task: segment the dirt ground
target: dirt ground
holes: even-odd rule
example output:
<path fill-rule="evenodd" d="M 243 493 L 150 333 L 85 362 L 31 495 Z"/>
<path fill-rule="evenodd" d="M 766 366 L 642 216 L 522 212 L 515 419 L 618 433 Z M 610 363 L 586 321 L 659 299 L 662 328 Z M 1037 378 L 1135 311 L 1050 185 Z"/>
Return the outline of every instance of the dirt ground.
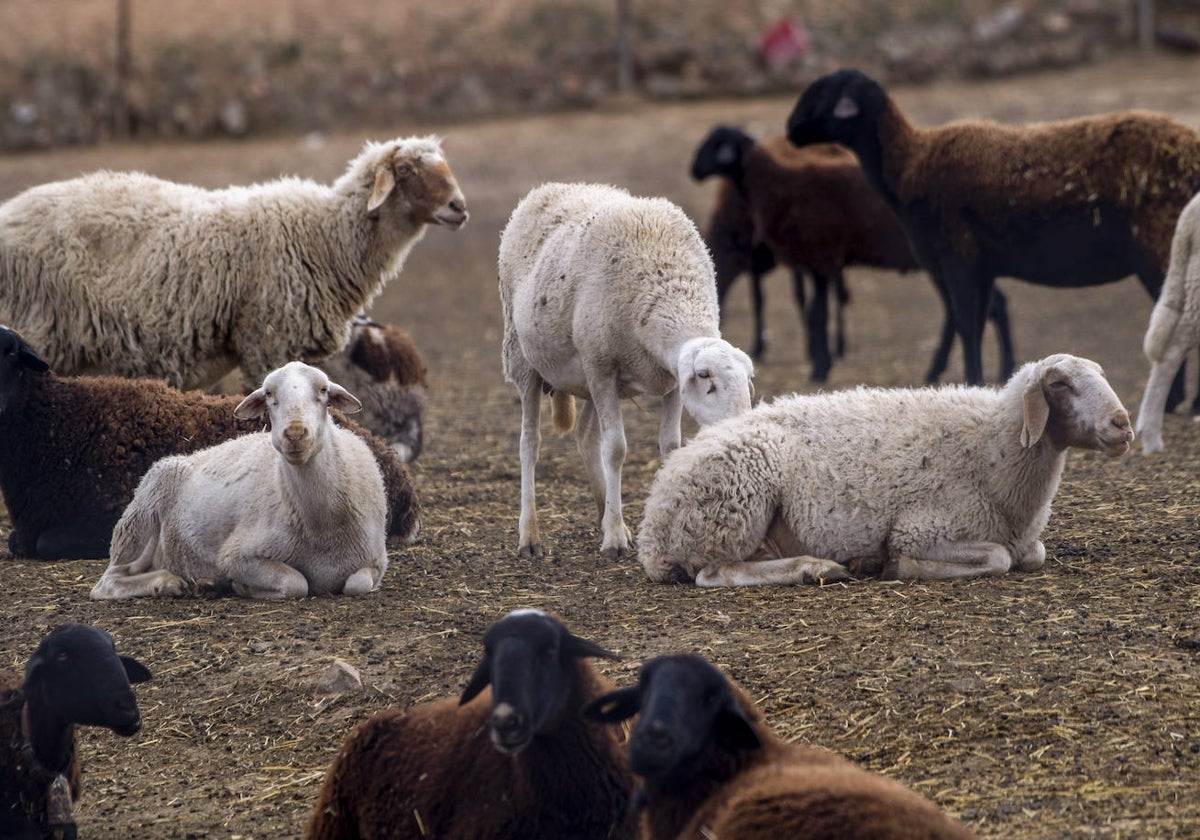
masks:
<path fill-rule="evenodd" d="M 419 543 L 395 551 L 381 590 L 359 599 L 325 597 L 281 604 L 229 599 L 91 603 L 87 595 L 106 562 L 0 561 L 1 665 L 18 669 L 46 630 L 65 620 L 104 626 L 156 675 L 137 690 L 146 726 L 129 741 L 106 732 L 84 732 L 85 796 L 78 812 L 82 836 L 97 838 L 297 837 L 334 752 L 351 725 L 379 708 L 457 694 L 478 657 L 480 632 L 509 609 L 528 606 L 559 611 L 576 632 L 622 654 L 622 661 L 599 666 L 620 683 L 631 682 L 642 660 L 683 649 L 710 657 L 750 690 L 779 734 L 836 751 L 919 790 L 986 837 L 1200 837 L 1200 571 L 1197 567 L 1200 429 L 1182 415 L 1167 418 L 1165 455 L 1071 453 L 1045 538 L 1046 569 L 992 580 L 715 591 L 649 584 L 634 557 L 605 563 L 574 443 L 545 431 L 539 477 L 542 530 L 550 554 L 540 564 L 516 560 L 519 405 L 500 373 L 495 254 L 499 231 L 518 198 L 546 180 L 596 180 L 670 197 L 703 222 L 714 187 L 688 181 L 690 152 L 714 122 L 734 122 L 764 133 L 780 131 L 793 98 L 664 105 L 630 105 L 574 115 L 447 126 L 396 125 L 395 134 L 439 131 L 473 215 L 460 233 L 431 230 L 372 313 L 411 330 L 427 356 L 433 385 L 424 452 L 412 471 L 425 507 Z M 901 103 L 921 125 L 973 115 L 1020 122 L 1131 107 L 1156 108 L 1200 126 L 1197 60 L 1127 57 L 1069 73 L 896 90 Z M 112 147 L 0 159 L 0 194 L 100 167 L 133 168 L 215 187 L 293 173 L 331 180 L 359 148 L 362 134 L 258 142 Z M 1137 407 L 1147 368 L 1139 347 L 1151 304 L 1133 281 L 1090 289 L 1050 290 L 1005 280 L 1021 361 L 1064 350 L 1099 360 L 1130 411 Z M 942 316 L 927 278 L 854 269 L 850 273 L 849 348 L 826 387 L 919 384 Z M 756 380 L 759 397 L 812 389 L 789 283 L 781 274 L 768 283 L 771 341 Z M 657 461 L 654 405 L 628 405 L 626 520 L 635 528 Z M 363 691 L 322 699 L 313 685 L 336 657 L 362 670 Z M 749 345 L 748 291 L 731 292 L 725 336 Z M 988 340 L 986 370 L 996 371 L 995 345 Z"/>

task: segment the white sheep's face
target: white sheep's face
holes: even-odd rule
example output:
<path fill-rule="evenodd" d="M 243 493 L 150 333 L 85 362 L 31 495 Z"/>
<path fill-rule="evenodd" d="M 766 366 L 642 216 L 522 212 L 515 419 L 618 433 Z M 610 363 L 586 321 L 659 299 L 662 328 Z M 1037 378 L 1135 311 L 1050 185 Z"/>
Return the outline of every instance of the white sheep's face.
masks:
<path fill-rule="evenodd" d="M 246 397 L 234 412 L 241 420 L 269 416 L 272 446 L 292 465 L 306 464 L 323 447 L 329 407 L 337 408 L 347 414 L 361 410 L 361 403 L 345 389 L 329 380 L 325 372 L 300 362 L 292 362 L 268 374 L 261 387 Z"/>
<path fill-rule="evenodd" d="M 367 207 L 368 213 L 375 215 L 390 213 L 419 224 L 432 224 L 458 231 L 469 217 L 464 197 L 438 143 L 432 138 L 411 138 L 393 141 L 387 155 L 381 160 L 374 173 L 374 183 Z"/>
<path fill-rule="evenodd" d="M 751 407 L 752 391 L 753 363 L 745 353 L 720 339 L 693 339 L 685 344 L 680 354 L 677 373 L 683 405 L 699 425 L 703 427 L 746 411 Z"/>
<path fill-rule="evenodd" d="M 1024 394 L 1024 427 L 1021 442 L 1030 447 L 1044 435 L 1058 449 L 1073 447 L 1102 451 L 1113 458 L 1127 452 L 1134 437 L 1128 413 L 1107 381 L 1099 365 L 1087 359 L 1061 354 L 1036 362 L 1034 377 L 1026 387 Z"/>

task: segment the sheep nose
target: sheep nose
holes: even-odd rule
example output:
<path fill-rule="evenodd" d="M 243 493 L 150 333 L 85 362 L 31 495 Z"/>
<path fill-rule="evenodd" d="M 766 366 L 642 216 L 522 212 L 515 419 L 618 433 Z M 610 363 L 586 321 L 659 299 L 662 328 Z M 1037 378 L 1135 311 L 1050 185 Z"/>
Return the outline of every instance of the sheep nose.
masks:
<path fill-rule="evenodd" d="M 664 723 L 659 720 L 651 721 L 647 729 L 644 732 L 642 736 L 646 746 L 660 751 L 669 749 L 673 746 L 674 740 Z"/>
<path fill-rule="evenodd" d="M 307 430 L 302 423 L 294 422 L 287 426 L 283 433 L 285 439 L 291 442 L 298 442 L 304 439 L 307 435 Z"/>
<path fill-rule="evenodd" d="M 500 703 L 494 709 L 491 716 L 491 725 L 494 731 L 500 734 L 510 734 L 520 729 L 524 718 L 508 703 Z"/>
<path fill-rule="evenodd" d="M 467 211 L 464 198 L 456 197 L 451 199 L 448 206 L 454 211 L 458 213 L 466 214 Z"/>
<path fill-rule="evenodd" d="M 1122 410 L 1112 417 L 1111 425 L 1120 431 L 1128 434 L 1132 439 L 1132 431 L 1130 419 L 1126 411 Z"/>

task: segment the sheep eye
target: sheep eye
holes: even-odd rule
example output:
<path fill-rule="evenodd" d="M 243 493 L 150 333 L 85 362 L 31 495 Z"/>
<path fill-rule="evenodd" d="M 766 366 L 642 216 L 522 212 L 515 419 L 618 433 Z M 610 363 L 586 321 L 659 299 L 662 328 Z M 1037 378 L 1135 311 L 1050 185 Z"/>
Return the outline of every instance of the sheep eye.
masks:
<path fill-rule="evenodd" d="M 329 392 L 329 390 L 328 386 L 322 386 L 320 389 L 320 393 L 323 395 L 327 395 Z"/>
<path fill-rule="evenodd" d="M 401 164 L 396 167 L 396 174 L 399 176 L 407 176 L 413 173 L 413 167 L 409 164 Z"/>
<path fill-rule="evenodd" d="M 69 662 L 71 660 L 71 656 L 69 652 L 64 650 L 56 652 L 54 658 L 56 662 L 63 663 Z"/>
<path fill-rule="evenodd" d="M 703 379 L 710 379 L 711 375 L 710 371 L 706 370 L 702 370 L 697 373 L 698 378 Z"/>

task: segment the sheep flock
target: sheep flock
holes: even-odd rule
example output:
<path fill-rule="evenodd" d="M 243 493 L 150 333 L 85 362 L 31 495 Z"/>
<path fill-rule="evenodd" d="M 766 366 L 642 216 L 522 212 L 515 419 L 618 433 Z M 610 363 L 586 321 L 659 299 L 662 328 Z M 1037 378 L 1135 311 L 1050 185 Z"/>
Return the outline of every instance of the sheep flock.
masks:
<path fill-rule="evenodd" d="M 79 836 L 526 837 L 913 837 L 1188 836 L 1200 823 L 1188 794 L 1200 780 L 1194 708 L 1200 433 L 1168 387 L 1196 344 L 1195 207 L 1181 211 L 1157 306 L 1138 282 L 1045 288 L 1016 277 L 999 280 L 1012 330 L 1012 374 L 990 340 L 982 344 L 987 382 L 963 384 L 962 338 L 976 340 L 989 310 L 938 283 L 944 264 L 885 266 L 848 237 L 843 262 L 816 269 L 846 289 L 844 353 L 812 382 L 808 326 L 789 305 L 763 313 L 772 333 L 766 355 L 749 307 L 725 291 L 702 226 L 737 183 L 692 180 L 691 155 L 715 125 L 778 144 L 803 88 L 787 100 L 644 106 L 640 123 L 620 114 L 563 116 L 506 145 L 509 120 L 378 142 L 333 137 L 319 156 L 247 171 L 243 187 L 170 156 L 140 163 L 129 147 L 102 150 L 97 166 L 0 168 L 0 514 L 0 584 L 6 587 L 5 669 L 18 675 L 54 627 L 90 625 L 131 661 L 138 724 L 74 718 L 69 761 L 29 763 L 47 740 L 19 712 L 28 692 L 17 675 L 0 692 L 27 791 L 0 803 L 0 836 Z M 1173 108 L 1165 92 L 1019 110 L 942 91 L 884 86 L 900 111 L 925 130 L 986 114 L 1010 125 L 1138 108 L 1200 127 L 1200 105 Z M 124 225 L 155 197 L 187 209 L 198 248 L 137 253 L 134 240 L 96 234 L 119 207 Z M 349 238 L 308 220 L 290 241 L 287 204 L 335 201 Z M 645 160 L 596 154 L 599 118 L 646 144 Z M 782 269 L 810 270 L 764 218 L 752 218 Z M 135 285 L 196 276 L 212 281 L 201 298 Z M 1048 218 L 1034 253 L 1046 253 L 1056 230 L 1081 249 L 1077 225 Z M 35 201 L 84 195 L 87 210 L 57 212 Z M 942 384 L 925 384 L 931 356 L 950 348 Z M 234 369 L 243 377 L 224 397 L 203 392 Z M 699 735 L 701 751 L 663 758 L 683 738 Z M 212 208 L 221 235 L 204 240 L 201 206 Z M 344 296 L 313 291 L 331 278 L 354 287 Z M 916 230 L 907 205 L 888 232 Z M 236 244 L 256 220 L 275 232 Z M 258 202 L 273 208 L 240 215 L 228 208 Z"/>

